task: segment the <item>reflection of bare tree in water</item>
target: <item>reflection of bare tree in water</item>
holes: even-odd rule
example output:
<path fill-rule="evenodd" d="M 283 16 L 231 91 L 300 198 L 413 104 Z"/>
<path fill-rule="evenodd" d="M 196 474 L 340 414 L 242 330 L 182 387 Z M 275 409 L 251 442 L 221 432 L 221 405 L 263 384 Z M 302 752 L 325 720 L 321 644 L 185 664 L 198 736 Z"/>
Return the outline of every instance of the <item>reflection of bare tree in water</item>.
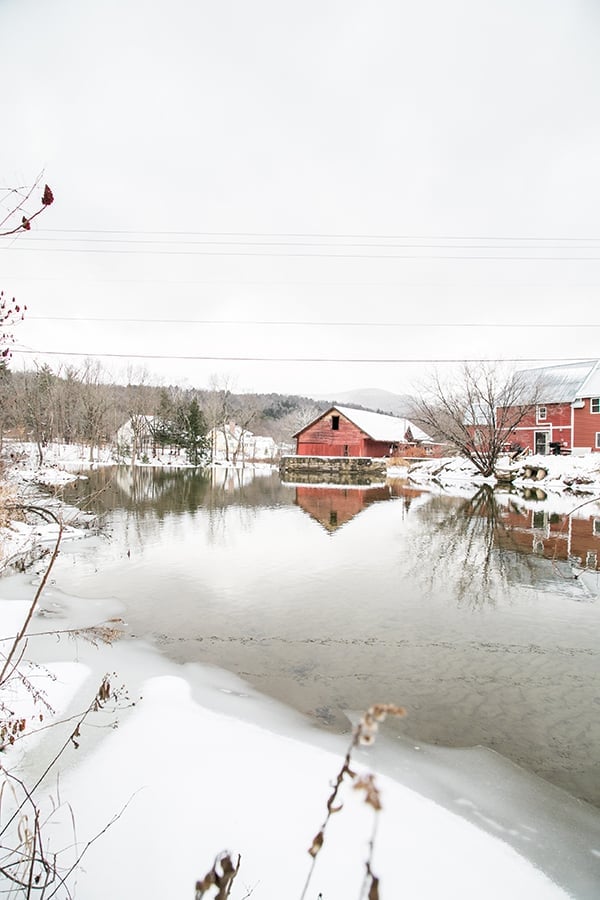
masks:
<path fill-rule="evenodd" d="M 427 517 L 428 528 L 420 531 L 412 547 L 416 563 L 411 575 L 426 583 L 430 591 L 444 587 L 449 595 L 455 596 L 459 604 L 474 607 L 497 603 L 499 599 L 508 597 L 511 582 L 522 580 L 520 566 L 524 563 L 531 572 L 533 560 L 517 552 L 519 548 L 511 535 L 511 527 L 504 522 L 493 489 L 488 485 L 483 485 L 471 498 L 459 500 L 442 496 L 436 497 L 418 510 L 418 515 Z"/>
<path fill-rule="evenodd" d="M 89 473 L 88 480 L 76 482 L 65 489 L 65 499 L 80 507 L 87 507 L 99 516 L 122 508 L 134 535 L 141 536 L 141 523 L 189 513 L 194 516 L 201 508 L 208 519 L 211 533 L 215 538 L 225 530 L 228 510 L 234 509 L 243 528 L 249 528 L 259 508 L 289 505 L 293 498 L 293 488 L 281 486 L 277 471 L 258 478 L 248 469 L 235 468 L 206 470 L 196 468 L 108 467 Z"/>

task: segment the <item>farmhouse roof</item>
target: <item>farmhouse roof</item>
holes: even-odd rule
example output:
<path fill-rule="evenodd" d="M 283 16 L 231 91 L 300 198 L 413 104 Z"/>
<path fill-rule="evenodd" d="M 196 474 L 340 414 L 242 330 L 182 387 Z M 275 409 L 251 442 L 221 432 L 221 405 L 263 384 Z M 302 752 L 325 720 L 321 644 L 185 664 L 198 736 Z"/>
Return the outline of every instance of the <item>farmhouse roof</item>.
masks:
<path fill-rule="evenodd" d="M 318 415 L 312 421 L 297 432 L 299 434 L 312 424 L 330 413 L 334 410 L 340 413 L 373 440 L 394 443 L 400 443 L 406 441 L 406 435 L 409 429 L 414 441 L 424 441 L 433 443 L 433 439 L 423 431 L 407 419 L 375 412 L 355 409 L 343 406 L 335 405 L 325 412 Z"/>
<path fill-rule="evenodd" d="M 537 384 L 536 403 L 569 403 L 579 398 L 600 395 L 600 360 L 588 360 L 579 362 L 533 369 L 523 370 L 519 373 L 534 386 Z"/>

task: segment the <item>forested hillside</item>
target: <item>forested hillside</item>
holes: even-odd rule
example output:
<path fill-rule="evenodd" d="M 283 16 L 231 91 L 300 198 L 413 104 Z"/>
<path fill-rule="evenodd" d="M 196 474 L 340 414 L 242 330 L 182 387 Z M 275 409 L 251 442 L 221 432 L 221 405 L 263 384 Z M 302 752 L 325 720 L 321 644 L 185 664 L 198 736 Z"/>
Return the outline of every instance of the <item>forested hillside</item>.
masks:
<path fill-rule="evenodd" d="M 118 384 L 111 381 L 95 361 L 80 368 L 66 367 L 54 372 L 47 364 L 30 371 L 12 371 L 5 366 L 0 367 L 0 443 L 6 435 L 29 439 L 44 444 L 53 440 L 98 446 L 114 441 L 117 429 L 134 416 L 153 416 L 165 421 L 174 421 L 196 401 L 207 429 L 232 422 L 256 434 L 271 436 L 279 443 L 289 441 L 294 433 L 328 406 L 327 402 L 286 394 L 247 394 L 234 392 L 225 379 L 216 382 L 208 389 L 184 388 L 172 385 L 157 385 L 140 378 L 128 384 Z"/>

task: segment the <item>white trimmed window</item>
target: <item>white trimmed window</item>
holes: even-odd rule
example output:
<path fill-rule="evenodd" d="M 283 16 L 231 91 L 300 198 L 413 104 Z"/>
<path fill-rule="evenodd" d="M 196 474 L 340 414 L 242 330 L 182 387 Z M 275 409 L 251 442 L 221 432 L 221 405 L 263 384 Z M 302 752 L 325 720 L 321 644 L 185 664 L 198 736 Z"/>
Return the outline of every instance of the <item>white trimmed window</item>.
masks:
<path fill-rule="evenodd" d="M 596 436 L 595 445 L 596 449 L 600 449 L 600 432 L 596 432 Z"/>
<path fill-rule="evenodd" d="M 537 409 L 537 421 L 545 421 L 547 418 L 547 410 L 546 406 L 538 406 Z"/>
<path fill-rule="evenodd" d="M 600 414 L 600 397 L 595 398 L 590 398 L 590 412 L 593 413 Z"/>
<path fill-rule="evenodd" d="M 593 534 L 596 536 L 600 536 L 600 518 L 594 518 L 593 521 Z"/>

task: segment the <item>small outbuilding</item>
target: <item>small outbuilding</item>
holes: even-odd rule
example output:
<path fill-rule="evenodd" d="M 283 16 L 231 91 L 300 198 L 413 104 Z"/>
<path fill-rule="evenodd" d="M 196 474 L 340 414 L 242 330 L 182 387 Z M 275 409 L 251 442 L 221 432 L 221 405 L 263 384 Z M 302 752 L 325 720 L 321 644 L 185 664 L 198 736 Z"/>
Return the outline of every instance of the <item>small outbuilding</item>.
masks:
<path fill-rule="evenodd" d="M 331 407 L 295 434 L 297 456 L 310 456 L 369 457 L 374 458 L 401 456 L 435 456 L 437 446 L 431 437 L 407 419 L 338 405 Z"/>

